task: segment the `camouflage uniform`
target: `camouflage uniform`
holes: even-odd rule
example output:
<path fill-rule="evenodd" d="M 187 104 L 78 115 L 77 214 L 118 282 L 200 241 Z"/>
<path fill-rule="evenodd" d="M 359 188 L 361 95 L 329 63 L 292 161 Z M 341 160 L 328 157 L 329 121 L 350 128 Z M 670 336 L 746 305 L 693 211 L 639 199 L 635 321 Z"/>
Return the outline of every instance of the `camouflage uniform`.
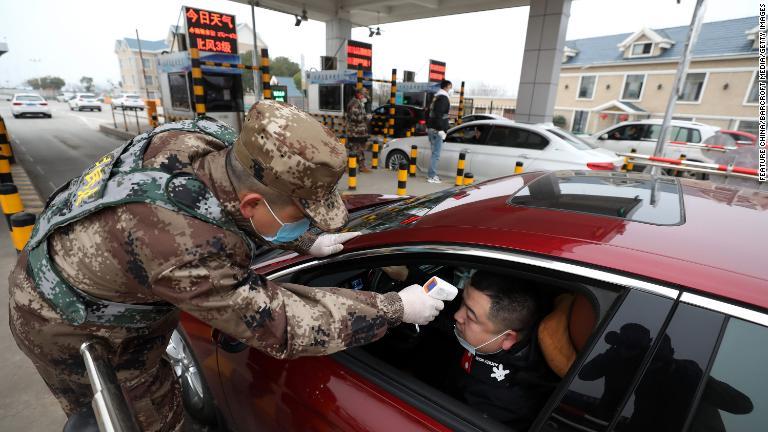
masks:
<path fill-rule="evenodd" d="M 19 348 L 30 358 L 68 416 L 89 405 L 93 395 L 78 348 L 86 339 L 99 338 L 111 347 L 111 361 L 135 411 L 142 430 L 178 430 L 182 417 L 179 387 L 163 354 L 181 310 L 279 359 L 328 354 L 377 339 L 402 320 L 403 306 L 396 292 L 385 295 L 336 288 L 318 289 L 289 284 L 277 285 L 248 269 L 254 248 L 253 238 L 265 245 L 239 211 L 239 200 L 226 172 L 226 163 L 242 163 L 266 186 L 293 196 L 317 225 L 324 229 L 335 229 L 346 223 L 346 212 L 334 186 L 345 167 L 343 149 L 330 132 L 304 114 L 274 102 L 254 104 L 234 151 L 223 141 L 203 132 L 171 130 L 154 135 L 143 153 L 142 168 L 187 175 L 204 186 L 194 205 L 202 211 L 222 210 L 222 218 L 232 221 L 235 228 L 229 229 L 157 204 L 137 202 L 108 206 L 54 230 L 45 238 L 40 227 L 63 193 L 56 196 L 42 215 L 32 239 L 41 238 L 58 275 L 85 297 L 126 305 L 153 304 L 160 312 L 152 323 L 99 318 L 100 308 L 86 308 L 88 319 L 74 324 L 67 308 L 43 295 L 29 257 L 38 249 L 25 248 L 10 276 L 10 327 Z M 305 236 L 289 247 L 304 252 L 315 240 Z"/>
<path fill-rule="evenodd" d="M 361 100 L 355 97 L 349 103 L 347 107 L 346 117 L 347 145 L 348 155 L 357 157 L 359 167 L 365 167 L 365 153 L 367 142 L 369 135 L 365 107 Z"/>

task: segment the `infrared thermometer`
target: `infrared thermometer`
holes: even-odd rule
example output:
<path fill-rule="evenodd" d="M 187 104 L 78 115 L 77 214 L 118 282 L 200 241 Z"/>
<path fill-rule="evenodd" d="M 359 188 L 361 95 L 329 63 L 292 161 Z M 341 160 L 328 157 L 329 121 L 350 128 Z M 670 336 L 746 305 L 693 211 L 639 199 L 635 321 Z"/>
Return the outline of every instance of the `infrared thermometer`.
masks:
<path fill-rule="evenodd" d="M 451 301 L 458 295 L 458 288 L 436 276 L 433 276 L 423 285 L 424 293 L 433 298 L 443 301 Z M 417 332 L 420 331 L 419 325 L 416 325 Z"/>

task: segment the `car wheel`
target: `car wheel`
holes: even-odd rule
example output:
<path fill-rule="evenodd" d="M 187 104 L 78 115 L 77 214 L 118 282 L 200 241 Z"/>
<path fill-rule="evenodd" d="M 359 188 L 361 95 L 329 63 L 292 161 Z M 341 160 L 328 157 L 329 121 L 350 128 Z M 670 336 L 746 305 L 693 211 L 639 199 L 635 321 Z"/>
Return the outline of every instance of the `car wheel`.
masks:
<path fill-rule="evenodd" d="M 74 111 L 74 108 L 71 106 L 69 107 L 71 111 Z"/>
<path fill-rule="evenodd" d="M 395 171 L 399 169 L 401 162 L 410 162 L 409 158 L 406 153 L 400 150 L 394 150 L 388 153 L 385 163 L 385 166 L 390 170 Z"/>
<path fill-rule="evenodd" d="M 13 114 L 13 117 L 17 119 L 21 116 L 17 114 Z"/>
<path fill-rule="evenodd" d="M 97 108 L 97 111 L 101 112 L 103 110 L 101 108 Z"/>
<path fill-rule="evenodd" d="M 52 114 L 47 114 L 46 117 L 50 119 L 51 117 L 52 119 Z"/>
<path fill-rule="evenodd" d="M 215 426 L 217 422 L 217 410 L 212 395 L 208 389 L 201 371 L 183 334 L 179 330 L 174 330 L 168 344 L 165 357 L 169 360 L 180 383 L 182 392 L 182 400 L 186 413 L 197 421 L 210 426 Z"/>

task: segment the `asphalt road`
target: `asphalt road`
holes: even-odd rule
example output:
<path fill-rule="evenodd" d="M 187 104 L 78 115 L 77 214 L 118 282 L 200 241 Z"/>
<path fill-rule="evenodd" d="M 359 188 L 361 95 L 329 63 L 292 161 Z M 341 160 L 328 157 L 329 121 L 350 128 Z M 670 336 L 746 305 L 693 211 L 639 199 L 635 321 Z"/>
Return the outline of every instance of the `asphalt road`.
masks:
<path fill-rule="evenodd" d="M 123 143 L 118 139 L 110 137 L 99 131 L 99 125 L 103 123 L 112 123 L 112 115 L 107 104 L 102 112 L 85 112 L 70 111 L 66 103 L 50 102 L 53 118 L 27 117 L 16 119 L 11 115 L 9 102 L 0 102 L 0 111 L 14 144 L 14 150 L 17 161 L 23 165 L 43 201 L 60 185 L 79 174 L 97 159 Z"/>

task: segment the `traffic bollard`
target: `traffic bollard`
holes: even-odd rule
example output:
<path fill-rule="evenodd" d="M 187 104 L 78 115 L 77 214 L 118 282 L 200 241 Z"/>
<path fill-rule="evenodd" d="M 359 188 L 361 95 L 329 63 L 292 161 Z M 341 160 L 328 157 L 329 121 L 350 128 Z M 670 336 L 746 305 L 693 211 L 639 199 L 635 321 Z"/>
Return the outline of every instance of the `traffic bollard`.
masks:
<path fill-rule="evenodd" d="M 0 204 L 10 232 L 12 229 L 10 219 L 12 215 L 23 211 L 24 209 L 17 187 L 13 184 L 9 183 L 0 184 Z"/>
<path fill-rule="evenodd" d="M 634 168 L 634 163 L 630 160 L 628 159 L 626 166 L 626 171 L 628 172 L 632 172 Z M 630 153 L 636 153 L 636 149 L 632 147 Z"/>
<path fill-rule="evenodd" d="M 399 166 L 399 169 L 397 179 L 397 196 L 405 196 L 407 192 L 407 184 L 409 164 L 405 161 L 402 161 Z"/>
<path fill-rule="evenodd" d="M 139 134 L 141 133 L 140 128 L 139 120 L 138 109 L 134 108 L 134 114 L 136 122 L 137 130 L 137 132 L 135 133 Z"/>
<path fill-rule="evenodd" d="M 470 185 L 474 183 L 474 177 L 472 173 L 468 172 L 465 175 L 464 173 L 463 181 L 463 185 Z"/>
<path fill-rule="evenodd" d="M 18 254 L 22 251 L 29 240 L 31 236 L 36 219 L 35 215 L 27 212 L 20 212 L 10 216 L 10 223 L 12 228 L 11 233 L 11 237 Z"/>
<path fill-rule="evenodd" d="M 466 154 L 464 152 L 460 152 L 457 164 L 457 170 L 455 182 L 455 186 L 460 186 L 464 184 L 464 174 Z"/>
<path fill-rule="evenodd" d="M 0 117 L 0 155 L 9 157 L 9 163 L 15 163 L 11 145 L 10 137 L 7 131 L 6 126 L 2 117 Z"/>
<path fill-rule="evenodd" d="M 271 100 L 273 97 L 271 87 L 270 60 L 267 48 L 261 48 L 261 65 L 260 69 L 262 76 L 262 93 L 263 99 L 267 100 Z"/>
<path fill-rule="evenodd" d="M 125 107 L 122 107 L 121 111 L 122 111 L 124 122 L 124 127 L 126 132 L 128 132 L 127 119 L 126 113 L 125 111 Z"/>
<path fill-rule="evenodd" d="M 154 100 L 146 100 L 147 114 L 150 126 L 153 128 L 155 128 L 159 126 L 157 111 L 157 102 Z"/>
<path fill-rule="evenodd" d="M 682 175 L 682 171 L 680 170 L 674 170 L 674 172 L 673 176 L 677 177 L 681 177 Z M 682 164 L 686 159 L 686 155 L 685 154 L 681 154 L 679 158 Z"/>
<path fill-rule="evenodd" d="M 356 190 L 357 182 L 357 158 L 354 156 L 350 156 L 348 159 L 348 190 Z"/>
<path fill-rule="evenodd" d="M 524 169 L 523 166 L 523 162 L 519 161 L 517 161 L 515 165 L 514 174 L 518 174 L 523 173 Z"/>
<path fill-rule="evenodd" d="M 10 161 L 8 157 L 3 154 L 0 158 L 0 183 L 13 183 L 13 180 L 11 172 Z"/>
<path fill-rule="evenodd" d="M 111 109 L 111 112 L 113 119 L 114 128 L 117 129 L 117 125 L 114 111 L 115 109 L 116 108 L 112 105 L 110 105 Z"/>
<path fill-rule="evenodd" d="M 409 163 L 409 176 L 414 177 L 416 176 L 416 170 L 417 164 L 418 148 L 416 145 L 412 145 L 411 148 Z"/>
<path fill-rule="evenodd" d="M 372 155 L 371 168 L 374 169 L 378 169 L 379 155 L 379 144 L 377 140 L 374 140 L 372 144 Z"/>

